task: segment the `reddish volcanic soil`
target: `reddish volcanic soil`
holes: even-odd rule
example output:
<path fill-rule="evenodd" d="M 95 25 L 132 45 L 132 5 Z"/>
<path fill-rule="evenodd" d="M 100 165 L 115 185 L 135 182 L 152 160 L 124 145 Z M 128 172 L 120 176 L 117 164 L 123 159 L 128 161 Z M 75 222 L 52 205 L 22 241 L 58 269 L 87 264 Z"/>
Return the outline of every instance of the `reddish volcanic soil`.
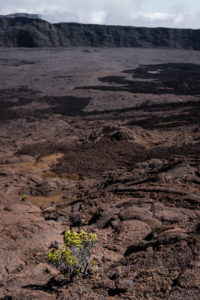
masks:
<path fill-rule="evenodd" d="M 88 299 L 100 299 L 196 300 L 200 298 L 200 113 L 200 52 L 176 50 L 132 49 L 94 49 L 76 48 L 54 49 L 12 49 L 0 48 L 0 55 L 0 197 L 0 299 Z M 97 262 L 97 270 L 86 276 L 77 275 L 71 278 L 64 276 L 46 260 L 46 253 L 53 245 L 62 243 L 63 232 L 69 229 L 97 232 L 99 240 L 95 247 L 93 256 Z"/>

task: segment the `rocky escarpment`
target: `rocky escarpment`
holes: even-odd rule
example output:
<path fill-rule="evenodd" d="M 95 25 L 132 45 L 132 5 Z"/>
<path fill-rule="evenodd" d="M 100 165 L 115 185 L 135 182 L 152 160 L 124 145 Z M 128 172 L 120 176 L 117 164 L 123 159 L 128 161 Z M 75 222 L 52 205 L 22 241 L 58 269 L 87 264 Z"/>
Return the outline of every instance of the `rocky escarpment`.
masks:
<path fill-rule="evenodd" d="M 64 47 L 69 46 L 92 46 L 96 47 L 100 46 L 111 47 L 142 47 L 147 48 L 152 47 L 184 49 L 189 49 L 200 50 L 200 30 L 182 29 L 158 28 L 131 27 L 129 26 L 113 26 L 69 23 L 52 24 L 40 19 L 33 19 L 21 17 L 16 18 L 0 18 L 0 46 L 13 47 L 35 47 L 60 46 Z"/>

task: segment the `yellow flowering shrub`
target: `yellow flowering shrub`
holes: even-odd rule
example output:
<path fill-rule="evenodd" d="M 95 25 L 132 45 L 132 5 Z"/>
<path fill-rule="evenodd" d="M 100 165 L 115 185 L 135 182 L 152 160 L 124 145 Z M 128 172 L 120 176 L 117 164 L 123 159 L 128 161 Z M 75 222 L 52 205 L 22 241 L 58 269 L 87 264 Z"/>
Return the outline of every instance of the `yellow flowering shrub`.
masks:
<path fill-rule="evenodd" d="M 89 233 L 89 234 L 82 230 L 78 233 L 72 230 L 72 231 L 69 230 L 65 232 L 64 239 L 64 245 L 60 249 L 56 249 L 52 248 L 51 250 L 47 252 L 47 257 L 48 261 L 54 264 L 57 268 L 61 270 L 62 273 L 71 272 L 69 273 L 76 272 L 86 274 L 90 271 L 95 269 L 96 264 L 94 260 L 90 263 L 90 258 L 92 254 L 93 248 L 98 239 L 95 233 Z"/>

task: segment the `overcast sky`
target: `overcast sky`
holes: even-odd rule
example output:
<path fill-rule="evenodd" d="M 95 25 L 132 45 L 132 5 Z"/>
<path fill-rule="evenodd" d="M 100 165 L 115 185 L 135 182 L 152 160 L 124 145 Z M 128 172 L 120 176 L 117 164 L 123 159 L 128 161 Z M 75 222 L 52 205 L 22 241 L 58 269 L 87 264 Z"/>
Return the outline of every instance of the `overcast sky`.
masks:
<path fill-rule="evenodd" d="M 0 14 L 7 14 L 17 12 L 37 13 L 43 16 L 42 18 L 54 23 L 61 22 L 77 22 L 88 23 L 122 25 L 145 26 L 152 26 L 150 27 L 160 26 L 184 28 L 200 28 L 200 0 L 42 0 L 0 0 Z"/>

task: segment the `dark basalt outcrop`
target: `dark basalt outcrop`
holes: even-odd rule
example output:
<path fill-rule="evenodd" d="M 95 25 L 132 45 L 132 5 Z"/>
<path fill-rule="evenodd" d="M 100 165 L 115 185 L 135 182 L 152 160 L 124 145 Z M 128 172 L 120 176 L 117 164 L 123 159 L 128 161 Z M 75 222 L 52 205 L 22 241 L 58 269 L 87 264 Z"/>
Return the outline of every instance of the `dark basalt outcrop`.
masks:
<path fill-rule="evenodd" d="M 66 23 L 52 24 L 46 21 L 39 19 L 33 19 L 24 17 L 10 18 L 4 18 L 0 17 L 0 46 L 13 47 L 46 47 L 50 46 L 57 47 L 75 46 L 110 47 L 121 47 L 164 48 L 189 49 L 200 50 L 200 30 L 163 28 L 149 28 L 141 27 L 119 26 L 95 25 L 88 24 Z"/>

